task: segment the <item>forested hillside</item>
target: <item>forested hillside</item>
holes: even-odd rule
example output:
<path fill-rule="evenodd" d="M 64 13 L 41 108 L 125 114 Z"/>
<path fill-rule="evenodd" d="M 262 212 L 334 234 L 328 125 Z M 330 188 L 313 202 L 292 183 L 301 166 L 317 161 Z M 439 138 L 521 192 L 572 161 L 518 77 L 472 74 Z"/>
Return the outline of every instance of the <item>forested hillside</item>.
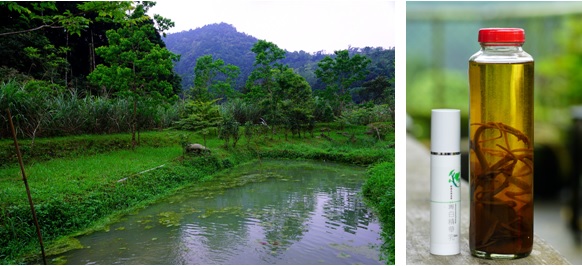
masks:
<path fill-rule="evenodd" d="M 212 55 L 216 59 L 222 59 L 227 63 L 235 65 L 239 67 L 241 71 L 236 83 L 238 87 L 244 86 L 247 77 L 252 71 L 255 55 L 251 50 L 252 46 L 259 40 L 251 36 L 237 32 L 235 28 L 224 23 L 207 26 L 194 30 L 180 32 L 178 33 L 168 34 L 164 40 L 168 49 L 176 54 L 180 55 L 180 60 L 175 64 L 175 68 L 176 73 L 182 76 L 182 86 L 186 89 L 193 86 L 194 74 L 194 68 L 199 57 L 206 55 Z"/>
<path fill-rule="evenodd" d="M 258 39 L 254 37 L 238 31 L 233 24 L 220 23 L 208 25 L 192 30 L 169 34 L 163 40 L 170 51 L 181 56 L 180 61 L 175 64 L 175 72 L 182 77 L 182 85 L 184 89 L 188 89 L 194 85 L 194 70 L 197 58 L 206 55 L 213 55 L 213 59 L 221 59 L 226 63 L 239 67 L 240 73 L 235 84 L 235 88 L 242 91 L 248 76 L 252 73 L 255 56 L 251 49 Z M 395 49 L 390 49 L 367 47 L 362 48 L 348 47 L 349 55 L 359 54 L 368 57 L 371 61 L 367 68 L 369 72 L 364 79 L 353 84 L 354 87 L 359 87 L 366 82 L 370 81 L 379 76 L 385 76 L 389 79 L 394 79 L 394 67 Z M 325 88 L 325 84 L 314 74 L 319 62 L 328 55 L 334 56 L 332 51 L 321 51 L 314 53 L 310 53 L 303 51 L 285 51 L 286 55 L 280 62 L 287 65 L 300 75 L 305 78 L 314 90 L 321 90 Z"/>
<path fill-rule="evenodd" d="M 32 139 L 40 137 L 131 132 L 133 146 L 137 145 L 135 136 L 139 131 L 172 127 L 196 131 L 215 127 L 237 131 L 238 125 L 268 123 L 270 127 L 282 127 L 294 134 L 313 130 L 316 122 L 331 122 L 365 124 L 377 121 L 394 120 L 394 48 L 369 47 L 311 53 L 303 51 L 287 51 L 275 44 L 237 31 L 234 26 L 224 23 L 207 25 L 198 29 L 164 35 L 174 25 L 171 20 L 157 15 L 146 15 L 155 2 L 0 2 L 0 61 L 0 118 L 6 121 L 7 116 L 3 111 L 9 108 L 13 111 L 18 135 Z M 6 123 L 0 126 L 0 139 L 11 135 Z M 225 117 L 215 115 L 219 109 Z"/>

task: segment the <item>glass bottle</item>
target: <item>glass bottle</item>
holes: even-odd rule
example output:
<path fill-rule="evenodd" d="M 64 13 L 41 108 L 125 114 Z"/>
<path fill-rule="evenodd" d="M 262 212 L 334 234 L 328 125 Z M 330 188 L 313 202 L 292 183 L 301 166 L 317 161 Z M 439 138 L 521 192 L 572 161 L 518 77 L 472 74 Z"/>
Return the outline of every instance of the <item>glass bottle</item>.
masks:
<path fill-rule="evenodd" d="M 486 28 L 480 30 L 478 39 L 482 49 L 469 59 L 470 107 L 469 121 L 470 147 L 469 161 L 470 183 L 470 227 L 469 234 L 471 255 L 478 257 L 492 259 L 512 259 L 526 257 L 531 253 L 533 242 L 533 100 L 534 74 L 534 59 L 523 50 L 522 46 L 525 41 L 524 29 L 512 28 Z"/>

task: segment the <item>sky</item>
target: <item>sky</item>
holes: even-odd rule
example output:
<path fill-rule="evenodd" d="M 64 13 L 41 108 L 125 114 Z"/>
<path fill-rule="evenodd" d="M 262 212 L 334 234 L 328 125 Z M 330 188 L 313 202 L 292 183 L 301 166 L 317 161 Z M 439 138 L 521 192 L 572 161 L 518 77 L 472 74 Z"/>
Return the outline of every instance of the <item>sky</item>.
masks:
<path fill-rule="evenodd" d="M 152 7 L 148 14 L 158 14 L 175 22 L 175 26 L 166 33 L 185 31 L 202 27 L 209 24 L 224 22 L 232 25 L 239 31 L 260 39 L 272 42 L 280 48 L 290 51 L 298 51 L 302 50 L 311 53 L 324 50 L 328 53 L 338 50 L 346 49 L 350 46 L 362 48 L 367 46 L 388 48 L 395 47 L 395 1 L 379 0 L 192 0 L 188 1 L 164 0 L 158 0 L 156 6 Z"/>

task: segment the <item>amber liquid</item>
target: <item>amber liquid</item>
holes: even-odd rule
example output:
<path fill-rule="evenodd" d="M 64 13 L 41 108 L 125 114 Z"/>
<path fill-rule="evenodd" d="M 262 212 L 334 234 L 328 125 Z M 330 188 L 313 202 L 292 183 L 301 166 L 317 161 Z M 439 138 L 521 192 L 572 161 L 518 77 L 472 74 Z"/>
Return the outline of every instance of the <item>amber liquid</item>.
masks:
<path fill-rule="evenodd" d="M 469 61 L 470 94 L 470 187 L 471 191 L 470 212 L 470 248 L 473 255 L 485 258 L 520 258 L 530 254 L 533 243 L 533 82 L 534 62 L 516 63 L 478 63 Z"/>

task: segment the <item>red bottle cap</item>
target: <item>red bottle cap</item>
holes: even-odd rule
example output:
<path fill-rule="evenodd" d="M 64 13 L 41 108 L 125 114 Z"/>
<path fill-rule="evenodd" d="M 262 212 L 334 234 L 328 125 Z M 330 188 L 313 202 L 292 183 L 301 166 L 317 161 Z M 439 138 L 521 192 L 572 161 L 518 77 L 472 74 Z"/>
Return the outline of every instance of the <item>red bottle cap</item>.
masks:
<path fill-rule="evenodd" d="M 479 30 L 478 42 L 483 43 L 525 43 L 525 33 L 523 29 L 519 28 L 484 28 Z"/>

